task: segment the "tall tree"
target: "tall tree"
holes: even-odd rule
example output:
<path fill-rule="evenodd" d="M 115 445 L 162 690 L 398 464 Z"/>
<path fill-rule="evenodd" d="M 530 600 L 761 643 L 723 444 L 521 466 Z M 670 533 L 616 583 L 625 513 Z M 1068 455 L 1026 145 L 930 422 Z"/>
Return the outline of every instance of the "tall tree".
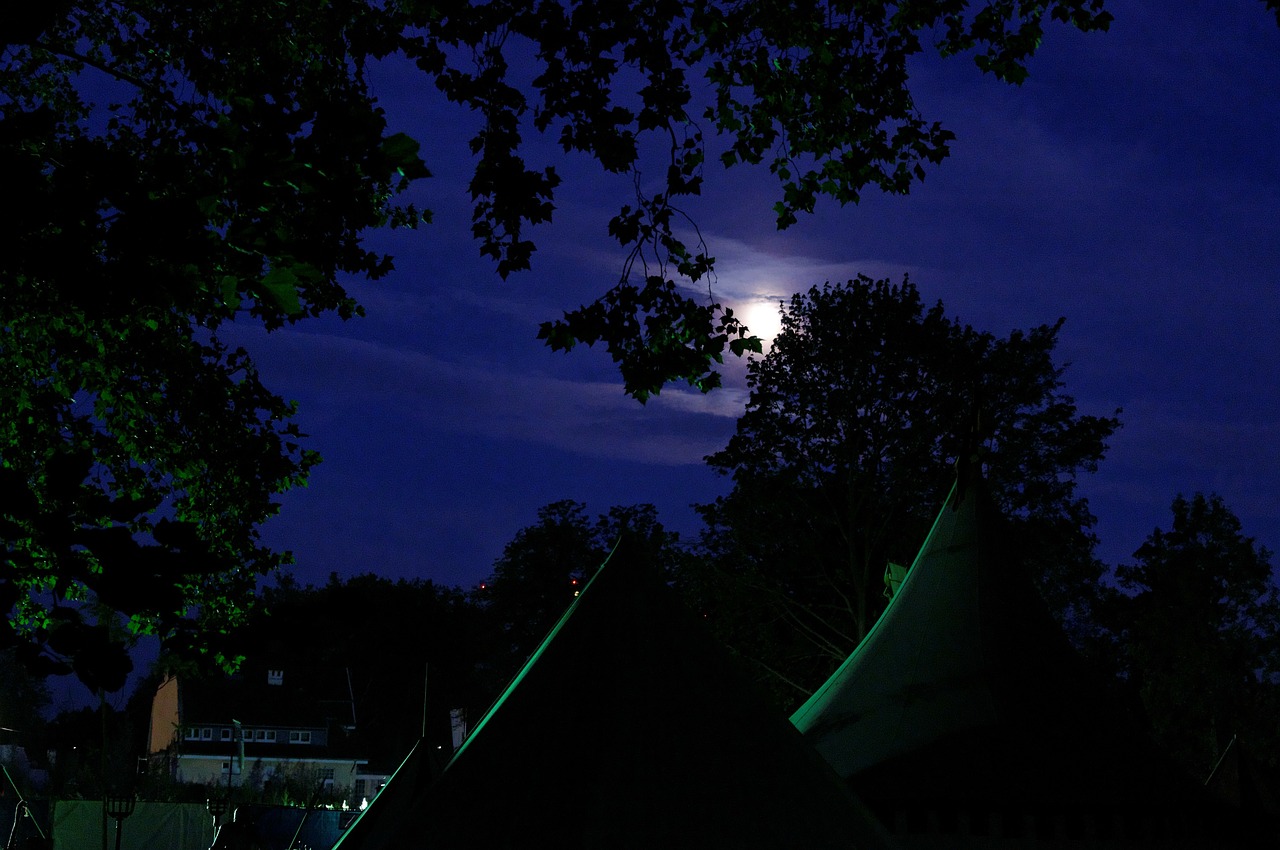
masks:
<path fill-rule="evenodd" d="M 1280 703 L 1280 590 L 1271 562 L 1271 553 L 1243 532 L 1241 522 L 1220 496 L 1197 493 L 1190 499 L 1180 495 L 1172 502 L 1172 524 L 1168 530 L 1155 529 L 1134 553 L 1135 562 L 1115 569 L 1123 593 L 1114 600 L 1109 622 L 1121 645 L 1123 672 L 1139 694 L 1157 738 L 1193 775 L 1204 779 L 1233 735 L 1240 735 L 1249 746 L 1273 759 L 1280 757 L 1280 736 L 1275 729 L 1275 709 Z"/>
<path fill-rule="evenodd" d="M 1080 414 L 1063 385 L 1063 369 L 1052 361 L 1061 322 L 997 337 L 948 318 L 941 303 L 927 309 L 914 285 L 862 278 L 813 288 L 792 298 L 770 352 L 748 364 L 749 402 L 727 447 L 706 459 L 713 468 L 734 479 L 731 494 L 703 507 L 707 558 L 697 562 L 705 574 L 686 578 L 730 643 L 792 686 L 791 698 L 806 696 L 856 645 L 884 608 L 886 564 L 909 565 L 954 477 L 956 459 L 981 451 L 987 462 L 990 486 L 1003 511 L 1016 519 L 1013 532 L 1052 603 L 1066 619 L 1082 620 L 1088 613 L 1088 591 L 1103 569 L 1093 556 L 1092 516 L 1074 488 L 1077 473 L 1095 469 L 1119 420 Z M 737 604 L 717 603 L 719 592 Z"/>
<path fill-rule="evenodd" d="M 600 299 L 540 329 L 553 349 L 602 341 L 619 363 L 627 391 L 641 400 L 674 378 L 710 390 L 726 347 L 738 353 L 757 345 L 729 312 L 693 298 L 678 283 L 705 278 L 714 262 L 703 246 L 682 241 L 678 200 L 701 191 L 707 149 L 699 119 L 728 140 L 721 164 L 765 165 L 780 179 L 777 224 L 786 227 L 824 195 L 854 203 L 866 188 L 902 193 L 946 155 L 951 134 L 915 109 L 905 68 L 928 36 L 942 55 L 970 52 L 982 70 L 1016 83 L 1051 20 L 1088 30 L 1107 28 L 1102 0 L 1063 0 L 1031 5 L 992 0 L 975 9 L 945 0 L 894 4 L 775 0 L 751 3 L 674 0 L 655 3 L 306 0 L 288 3 L 57 0 L 43 4 L 6 4 L 0 16 L 0 168 L 23 214 L 0 232 L 0 539 L 3 543 L 0 646 L 17 645 L 28 663 L 48 671 L 74 671 L 97 689 L 121 686 L 128 660 L 85 602 L 121 612 L 134 632 L 153 632 L 230 665 L 215 638 L 242 622 L 257 578 L 284 560 L 260 545 L 257 526 L 274 512 L 273 495 L 304 482 L 316 456 L 302 448 L 291 406 L 262 384 L 248 355 L 226 344 L 218 331 L 234 317 L 272 328 L 326 312 L 359 313 L 339 281 L 348 272 L 380 278 L 392 262 L 364 248 L 360 236 L 371 227 L 420 224 L 426 213 L 394 202 L 398 192 L 428 173 L 415 140 L 390 131 L 365 78 L 369 62 L 402 55 L 418 67 L 424 86 L 478 113 L 482 126 L 472 141 L 473 234 L 504 276 L 529 265 L 534 248 L 527 229 L 551 218 L 559 177 L 553 164 L 525 163 L 525 131 L 554 132 L 565 152 L 585 152 L 607 173 L 631 173 L 637 188 L 605 226 L 622 247 L 619 278 Z M 695 104 L 695 74 L 704 76 L 710 101 Z M 641 153 L 660 147 L 656 169 Z"/>
<path fill-rule="evenodd" d="M 247 353 L 224 344 L 218 330 L 232 317 L 249 317 L 269 328 L 332 309 L 347 317 L 358 309 L 335 280 L 343 272 L 383 275 L 390 264 L 359 245 L 365 228 L 416 217 L 388 200 L 396 188 L 425 173 L 410 140 L 389 134 L 360 73 L 369 52 L 358 35 L 369 8 L 320 2 L 286 6 L 268 4 L 64 3 L 6 9 L 0 75 L 0 166 L 24 213 L 0 234 L 0 532 L 4 558 L 0 581 L 0 646 L 16 645 L 30 665 L 49 672 L 75 672 L 93 688 L 120 688 L 129 663 L 96 609 L 123 613 L 133 633 L 157 632 L 176 647 L 229 664 L 215 638 L 242 624 L 258 578 L 286 559 L 259 544 L 258 525 L 276 511 L 272 496 L 304 482 L 316 455 L 302 448 L 292 406 L 263 386 Z"/>

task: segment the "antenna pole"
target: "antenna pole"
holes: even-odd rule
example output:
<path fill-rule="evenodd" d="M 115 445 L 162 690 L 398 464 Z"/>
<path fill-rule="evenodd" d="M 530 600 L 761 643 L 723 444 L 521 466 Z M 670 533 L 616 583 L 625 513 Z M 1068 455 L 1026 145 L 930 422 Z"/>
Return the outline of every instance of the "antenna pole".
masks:
<path fill-rule="evenodd" d="M 431 665 L 429 661 L 422 665 L 422 737 L 426 738 L 426 679 L 431 671 Z"/>

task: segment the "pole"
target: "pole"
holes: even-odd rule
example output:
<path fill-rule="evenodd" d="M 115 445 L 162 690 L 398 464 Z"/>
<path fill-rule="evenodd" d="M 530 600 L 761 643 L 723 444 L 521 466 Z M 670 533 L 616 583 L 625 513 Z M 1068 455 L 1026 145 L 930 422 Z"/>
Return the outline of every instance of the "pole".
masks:
<path fill-rule="evenodd" d="M 105 695 L 100 687 L 98 691 L 102 738 L 101 761 L 102 790 L 101 839 L 102 850 L 108 850 L 107 807 L 107 724 L 105 710 Z"/>
<path fill-rule="evenodd" d="M 24 808 L 27 816 L 31 821 L 39 836 L 43 841 L 48 839 L 40 826 L 33 812 L 21 791 L 5 766 L 0 763 L 0 772 L 2 772 L 10 787 L 12 787 L 18 799 L 18 805 Z M 17 816 L 15 815 L 14 829 L 16 829 L 17 821 Z"/>
<path fill-rule="evenodd" d="M 427 699 L 428 685 L 429 663 L 424 663 L 423 707 L 422 712 L 422 720 L 421 737 L 425 739 L 426 735 L 427 717 Z"/>

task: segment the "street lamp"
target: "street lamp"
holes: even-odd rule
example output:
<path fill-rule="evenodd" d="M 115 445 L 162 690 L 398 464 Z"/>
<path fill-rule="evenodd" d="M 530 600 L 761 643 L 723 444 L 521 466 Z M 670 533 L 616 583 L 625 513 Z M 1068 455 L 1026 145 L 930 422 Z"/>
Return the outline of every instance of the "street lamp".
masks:
<path fill-rule="evenodd" d="M 135 797 L 108 793 L 104 798 L 104 807 L 107 815 L 116 821 L 116 831 L 115 850 L 120 850 L 122 834 L 122 821 L 134 812 L 136 801 Z"/>

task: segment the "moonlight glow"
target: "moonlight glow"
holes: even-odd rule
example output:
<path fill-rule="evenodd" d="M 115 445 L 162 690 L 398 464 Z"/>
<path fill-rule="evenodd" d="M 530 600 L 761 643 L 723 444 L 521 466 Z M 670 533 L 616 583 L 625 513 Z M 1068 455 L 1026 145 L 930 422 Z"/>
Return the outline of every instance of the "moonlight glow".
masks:
<path fill-rule="evenodd" d="M 750 333 L 761 338 L 767 343 L 771 343 L 773 339 L 781 329 L 781 317 L 776 299 L 768 299 L 762 298 L 743 304 L 739 309 L 735 311 L 748 328 Z"/>

